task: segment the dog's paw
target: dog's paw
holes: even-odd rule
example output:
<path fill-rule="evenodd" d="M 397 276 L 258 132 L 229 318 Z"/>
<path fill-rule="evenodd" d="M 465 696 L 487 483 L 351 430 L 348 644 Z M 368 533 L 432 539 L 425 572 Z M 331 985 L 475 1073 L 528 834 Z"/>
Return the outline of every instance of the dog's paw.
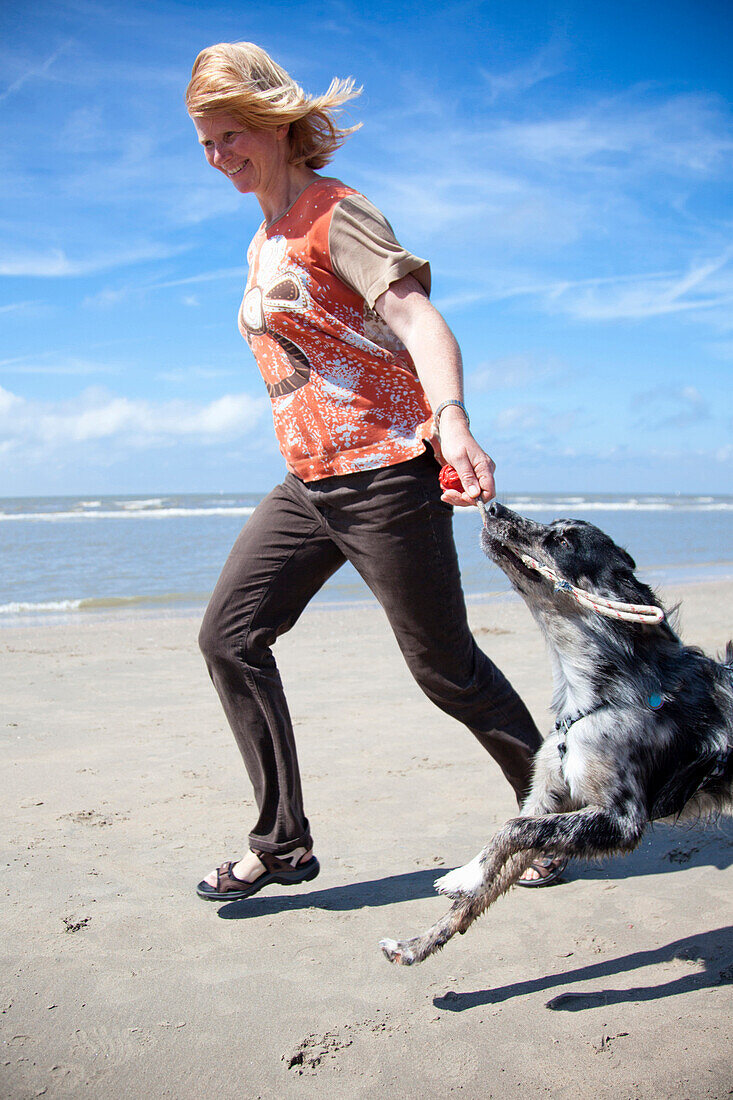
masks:
<path fill-rule="evenodd" d="M 449 897 L 454 900 L 462 898 L 476 896 L 483 884 L 483 871 L 478 856 L 466 865 L 455 869 L 435 881 L 434 886 L 438 893 Z"/>
<path fill-rule="evenodd" d="M 391 939 L 382 939 L 379 945 L 387 959 L 391 962 L 403 965 L 411 965 L 414 961 L 414 957 L 410 949 L 405 945 Z"/>

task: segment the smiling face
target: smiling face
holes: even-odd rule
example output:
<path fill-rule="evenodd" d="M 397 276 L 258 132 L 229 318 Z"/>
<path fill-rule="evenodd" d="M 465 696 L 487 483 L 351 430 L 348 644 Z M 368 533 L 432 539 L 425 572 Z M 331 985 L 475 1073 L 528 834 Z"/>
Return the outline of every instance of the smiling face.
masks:
<path fill-rule="evenodd" d="M 274 130 L 250 130 L 235 116 L 225 112 L 217 112 L 193 119 L 200 143 L 203 147 L 208 162 L 228 177 L 241 194 L 253 193 L 261 198 L 277 190 L 288 171 L 289 154 L 288 125 L 283 125 Z"/>

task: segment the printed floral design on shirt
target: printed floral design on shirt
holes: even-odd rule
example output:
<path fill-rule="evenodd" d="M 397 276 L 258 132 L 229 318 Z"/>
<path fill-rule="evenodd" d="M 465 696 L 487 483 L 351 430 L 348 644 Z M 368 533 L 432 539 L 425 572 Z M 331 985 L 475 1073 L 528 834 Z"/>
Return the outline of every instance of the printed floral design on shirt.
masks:
<path fill-rule="evenodd" d="M 309 308 L 309 298 L 302 272 L 287 266 L 286 243 L 282 237 L 266 241 L 260 254 L 258 281 L 255 285 L 248 285 L 240 310 L 240 319 L 248 336 L 270 334 L 284 354 L 282 358 L 275 353 L 259 360 L 269 396 L 273 399 L 283 396 L 307 384 L 310 377 L 310 363 L 302 349 L 292 341 L 274 331 L 268 330 L 267 310 L 283 310 L 306 314 Z M 266 369 L 272 370 L 272 378 L 268 380 Z M 288 368 L 289 372 L 283 376 L 281 371 Z"/>
<path fill-rule="evenodd" d="M 421 454 L 433 428 L 431 412 L 408 352 L 361 296 L 334 274 L 329 252 L 328 233 L 331 216 L 341 198 L 355 193 L 336 180 L 319 180 L 308 188 L 272 227 L 261 226 L 248 251 L 249 272 L 238 323 L 254 354 L 272 402 L 274 427 L 289 470 L 305 481 L 395 464 Z"/>

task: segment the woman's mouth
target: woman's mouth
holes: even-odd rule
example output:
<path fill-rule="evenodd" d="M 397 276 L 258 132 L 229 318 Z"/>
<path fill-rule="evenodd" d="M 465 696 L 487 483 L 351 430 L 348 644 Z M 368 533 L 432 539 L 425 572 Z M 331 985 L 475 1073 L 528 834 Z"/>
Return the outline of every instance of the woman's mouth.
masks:
<path fill-rule="evenodd" d="M 244 162 L 235 168 L 229 169 L 230 168 L 225 169 L 227 175 L 232 178 L 238 174 L 249 164 L 249 160 L 245 160 Z"/>

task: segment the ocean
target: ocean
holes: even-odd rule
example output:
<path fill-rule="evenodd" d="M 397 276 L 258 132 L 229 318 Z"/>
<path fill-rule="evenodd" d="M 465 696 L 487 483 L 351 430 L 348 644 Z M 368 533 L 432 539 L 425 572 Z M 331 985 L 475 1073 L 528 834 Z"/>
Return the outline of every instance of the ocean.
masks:
<path fill-rule="evenodd" d="M 92 498 L 66 497 L 0 499 L 0 626 L 27 624 L 70 616 L 76 621 L 99 615 L 201 614 L 234 539 L 261 497 L 252 493 L 234 494 L 200 494 L 139 497 L 113 496 Z M 585 519 L 598 525 L 634 555 L 640 576 L 652 585 L 733 576 L 733 496 L 531 494 L 502 494 L 499 499 L 517 511 L 543 522 L 560 517 Z M 456 510 L 454 528 L 465 591 L 473 598 L 508 594 L 510 588 L 503 574 L 485 559 L 479 548 L 480 523 L 476 509 Z M 373 599 L 354 569 L 346 564 L 315 598 L 320 605 L 356 603 Z"/>

